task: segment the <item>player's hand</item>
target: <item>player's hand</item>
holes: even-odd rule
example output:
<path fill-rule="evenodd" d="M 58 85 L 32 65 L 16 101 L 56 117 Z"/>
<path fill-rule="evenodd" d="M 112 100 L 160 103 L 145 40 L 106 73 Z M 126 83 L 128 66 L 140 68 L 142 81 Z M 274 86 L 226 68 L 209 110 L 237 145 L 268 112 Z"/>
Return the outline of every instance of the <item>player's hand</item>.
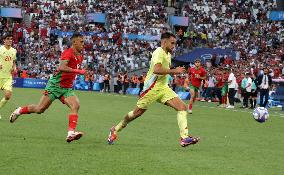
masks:
<path fill-rule="evenodd" d="M 12 75 L 16 73 L 17 73 L 17 69 L 15 67 L 14 69 L 10 69 L 12 70 L 10 71 Z"/>
<path fill-rule="evenodd" d="M 175 69 L 174 74 L 180 74 L 185 73 L 185 67 L 178 67 L 174 69 L 174 71 Z"/>
<path fill-rule="evenodd" d="M 85 69 L 81 69 L 81 71 L 80 69 L 78 73 L 82 75 L 86 74 L 86 70 Z"/>
<path fill-rule="evenodd" d="M 86 70 L 84 69 L 75 69 L 74 72 L 78 74 L 84 75 L 86 72 Z"/>

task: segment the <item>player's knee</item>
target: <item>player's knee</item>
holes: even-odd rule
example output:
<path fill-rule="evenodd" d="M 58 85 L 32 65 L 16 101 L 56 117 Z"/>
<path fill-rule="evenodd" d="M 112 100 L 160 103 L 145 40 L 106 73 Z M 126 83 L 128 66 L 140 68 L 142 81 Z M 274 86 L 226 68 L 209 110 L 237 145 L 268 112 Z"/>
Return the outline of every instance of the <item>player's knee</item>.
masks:
<path fill-rule="evenodd" d="M 178 111 L 186 111 L 187 109 L 186 105 L 185 104 L 181 104 L 179 107 Z"/>
<path fill-rule="evenodd" d="M 146 110 L 144 109 L 138 109 L 140 110 L 135 110 L 134 113 L 135 118 L 136 118 L 142 115 Z"/>
<path fill-rule="evenodd" d="M 6 95 L 5 98 L 5 100 L 10 100 L 11 99 L 11 95 Z"/>
<path fill-rule="evenodd" d="M 5 100 L 10 100 L 12 96 L 12 94 L 11 93 L 7 93 L 6 95 L 5 93 Z"/>
<path fill-rule="evenodd" d="M 73 105 L 72 109 L 73 108 L 72 110 L 78 111 L 80 107 L 80 105 L 78 104 L 74 104 L 76 105 Z"/>

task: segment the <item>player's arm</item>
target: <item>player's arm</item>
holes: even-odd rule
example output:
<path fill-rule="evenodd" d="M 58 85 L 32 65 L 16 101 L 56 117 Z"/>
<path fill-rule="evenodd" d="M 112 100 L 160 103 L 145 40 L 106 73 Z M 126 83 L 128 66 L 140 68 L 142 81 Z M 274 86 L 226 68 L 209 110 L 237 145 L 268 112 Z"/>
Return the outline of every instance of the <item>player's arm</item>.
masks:
<path fill-rule="evenodd" d="M 86 70 L 82 69 L 73 69 L 68 66 L 68 61 L 66 60 L 61 60 L 59 66 L 59 71 L 73 73 L 81 74 L 85 74 L 86 72 Z"/>
<path fill-rule="evenodd" d="M 196 78 L 198 78 L 202 80 L 205 80 L 206 78 L 206 72 L 204 71 L 200 74 L 202 75 L 196 74 Z"/>
<path fill-rule="evenodd" d="M 207 76 L 207 74 L 205 70 L 203 68 L 203 71 L 200 77 L 200 79 L 205 80 L 206 80 Z"/>
<path fill-rule="evenodd" d="M 11 70 L 11 72 L 12 74 L 17 71 L 16 68 L 16 63 L 14 59 L 13 64 Z"/>
<path fill-rule="evenodd" d="M 200 76 L 199 79 L 204 80 L 206 79 L 206 75 L 202 76 Z"/>
<path fill-rule="evenodd" d="M 163 68 L 161 63 L 158 63 L 154 65 L 154 69 L 153 73 L 156 74 L 160 75 L 173 74 L 180 74 L 185 72 L 185 68 L 183 67 L 179 67 L 172 69 Z"/>

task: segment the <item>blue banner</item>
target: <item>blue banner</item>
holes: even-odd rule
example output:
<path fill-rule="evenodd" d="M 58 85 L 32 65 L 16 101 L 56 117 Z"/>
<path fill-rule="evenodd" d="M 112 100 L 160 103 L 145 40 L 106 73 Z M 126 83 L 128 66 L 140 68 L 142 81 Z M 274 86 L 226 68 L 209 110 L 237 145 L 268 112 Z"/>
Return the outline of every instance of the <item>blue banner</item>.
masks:
<path fill-rule="evenodd" d="M 20 8 L 2 8 L 4 7 L 0 8 L 0 16 L 3 17 L 19 18 L 22 18 L 22 12 Z"/>
<path fill-rule="evenodd" d="M 74 32 L 70 31 L 63 31 L 55 29 L 54 29 L 50 31 L 50 33 L 61 37 L 67 36 L 71 37 L 72 36 Z M 97 34 L 97 32 L 80 32 L 80 34 L 87 36 L 91 36 Z"/>
<path fill-rule="evenodd" d="M 270 20 L 277 21 L 283 21 L 284 19 L 284 11 L 270 11 L 269 18 Z"/>
<path fill-rule="evenodd" d="M 86 18 L 88 22 L 106 23 L 104 22 L 106 22 L 106 14 L 104 13 L 90 13 L 86 15 Z"/>
<path fill-rule="evenodd" d="M 130 40 L 137 40 L 154 41 L 159 41 L 160 39 L 160 35 L 145 35 L 129 34 L 125 34 L 121 37 L 125 38 L 123 39 L 128 38 Z M 50 33 L 51 33 L 58 36 L 62 37 L 66 36 L 70 37 L 72 36 L 74 32 L 70 31 L 63 31 L 55 29 L 51 30 Z M 92 36 L 98 34 L 97 32 L 79 32 L 83 35 L 88 36 Z M 101 33 L 103 36 L 108 33 Z"/>
<path fill-rule="evenodd" d="M 214 49 L 208 48 L 197 48 L 185 54 L 177 57 L 173 60 L 184 62 L 195 62 L 193 61 L 197 58 L 203 59 L 201 60 L 204 61 L 212 58 L 212 57 L 215 53 L 217 57 L 220 56 L 225 56 L 225 55 L 229 56 L 234 59 L 236 58 L 236 52 L 231 49 L 224 49 L 218 48 Z"/>
<path fill-rule="evenodd" d="M 128 38 L 130 40 L 139 40 L 152 41 L 156 41 L 160 40 L 160 35 L 143 35 L 131 34 L 130 34 L 123 35 L 123 38 Z"/>
<path fill-rule="evenodd" d="M 94 83 L 93 88 L 94 91 L 100 91 L 101 89 L 100 84 L 98 83 Z"/>
<path fill-rule="evenodd" d="M 23 80 L 25 79 L 21 78 L 13 78 L 13 87 L 21 87 L 22 89 L 23 85 Z"/>
<path fill-rule="evenodd" d="M 139 93 L 140 89 L 138 88 L 128 88 L 126 92 L 128 94 L 135 95 L 139 95 Z"/>
<path fill-rule="evenodd" d="M 170 18 L 170 24 L 180 26 L 188 26 L 189 24 L 189 18 L 187 17 L 174 16 L 170 16 L 169 20 Z"/>
<path fill-rule="evenodd" d="M 42 89 L 45 88 L 46 85 L 48 80 L 38 79 L 29 78 L 25 78 L 24 80 L 23 78 L 23 87 L 26 88 L 38 88 Z"/>
<path fill-rule="evenodd" d="M 179 97 L 183 100 L 189 100 L 190 98 L 190 93 L 188 92 L 179 92 L 177 93 Z"/>

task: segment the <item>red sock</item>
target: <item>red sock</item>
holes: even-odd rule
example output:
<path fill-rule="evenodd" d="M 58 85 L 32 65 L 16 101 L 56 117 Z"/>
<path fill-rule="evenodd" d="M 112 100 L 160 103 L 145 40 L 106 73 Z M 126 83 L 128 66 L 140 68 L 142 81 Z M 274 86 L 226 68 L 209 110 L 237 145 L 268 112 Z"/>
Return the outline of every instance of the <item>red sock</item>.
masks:
<path fill-rule="evenodd" d="M 76 127 L 78 119 L 78 114 L 70 114 L 69 117 L 69 126 L 68 131 L 74 131 Z"/>
<path fill-rule="evenodd" d="M 30 113 L 28 109 L 28 106 L 21 107 L 21 110 L 18 112 L 21 114 L 29 114 Z"/>
<path fill-rule="evenodd" d="M 192 104 L 189 104 L 189 110 L 192 110 Z"/>

